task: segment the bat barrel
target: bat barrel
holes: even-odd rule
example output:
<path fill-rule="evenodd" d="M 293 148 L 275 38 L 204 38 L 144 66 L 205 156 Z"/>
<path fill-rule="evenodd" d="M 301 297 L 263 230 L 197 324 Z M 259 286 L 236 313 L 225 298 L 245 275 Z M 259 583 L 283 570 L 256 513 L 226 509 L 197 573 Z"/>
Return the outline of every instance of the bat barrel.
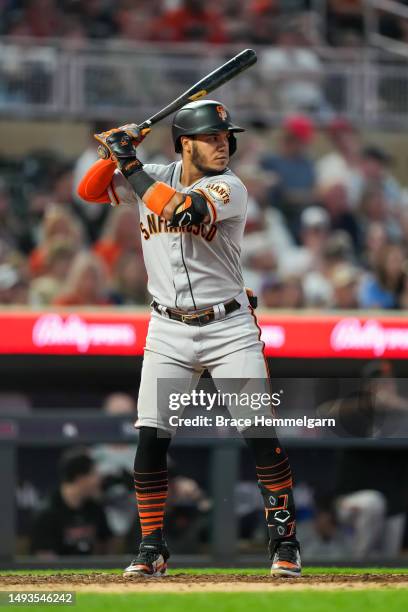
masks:
<path fill-rule="evenodd" d="M 146 120 L 139 126 L 141 129 L 150 127 L 159 121 L 178 110 L 183 106 L 190 101 L 198 100 L 230 80 L 257 62 L 257 56 L 255 51 L 251 49 L 245 49 L 227 62 L 204 77 L 198 82 L 172 102 L 153 116 Z"/>

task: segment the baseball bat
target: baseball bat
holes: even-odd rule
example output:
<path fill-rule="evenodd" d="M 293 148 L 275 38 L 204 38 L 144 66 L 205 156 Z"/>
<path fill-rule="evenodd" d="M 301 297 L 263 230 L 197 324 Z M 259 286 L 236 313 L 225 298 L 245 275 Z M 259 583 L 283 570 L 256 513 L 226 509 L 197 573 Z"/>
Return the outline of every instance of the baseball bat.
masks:
<path fill-rule="evenodd" d="M 257 57 L 256 52 L 251 49 L 246 49 L 207 75 L 178 97 L 165 107 L 138 126 L 142 130 L 150 127 L 178 110 L 183 106 L 189 102 L 198 100 L 205 96 L 233 78 L 257 62 Z"/>

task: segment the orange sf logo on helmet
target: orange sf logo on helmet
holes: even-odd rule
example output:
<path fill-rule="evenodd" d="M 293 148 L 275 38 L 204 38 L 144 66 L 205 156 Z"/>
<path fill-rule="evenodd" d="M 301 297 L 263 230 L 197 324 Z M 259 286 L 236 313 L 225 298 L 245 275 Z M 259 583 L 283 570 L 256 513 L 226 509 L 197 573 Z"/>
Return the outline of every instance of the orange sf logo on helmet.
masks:
<path fill-rule="evenodd" d="M 225 109 L 222 105 L 218 105 L 216 108 L 217 112 L 223 122 L 224 121 L 227 119 L 227 113 Z"/>

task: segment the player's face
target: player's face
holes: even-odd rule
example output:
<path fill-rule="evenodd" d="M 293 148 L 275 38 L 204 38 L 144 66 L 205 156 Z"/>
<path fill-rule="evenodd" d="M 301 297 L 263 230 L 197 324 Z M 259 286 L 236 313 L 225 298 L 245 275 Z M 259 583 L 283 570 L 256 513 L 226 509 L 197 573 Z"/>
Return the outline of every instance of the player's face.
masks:
<path fill-rule="evenodd" d="M 197 135 L 191 143 L 191 162 L 198 170 L 204 174 L 217 174 L 224 171 L 229 161 L 229 135 L 228 131 L 223 131 L 215 134 L 207 134 Z"/>

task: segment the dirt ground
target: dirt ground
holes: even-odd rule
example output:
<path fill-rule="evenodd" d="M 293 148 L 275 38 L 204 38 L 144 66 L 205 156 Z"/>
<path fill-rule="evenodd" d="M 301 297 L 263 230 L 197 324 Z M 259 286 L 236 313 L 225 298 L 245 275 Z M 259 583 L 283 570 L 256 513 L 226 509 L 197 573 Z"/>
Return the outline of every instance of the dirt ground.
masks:
<path fill-rule="evenodd" d="M 91 592 L 186 592 L 215 591 L 219 592 L 266 591 L 302 589 L 332 590 L 339 589 L 408 588 L 408 574 L 399 574 L 387 575 L 377 574 L 341 575 L 324 575 L 304 576 L 299 579 L 263 576 L 252 576 L 236 574 L 232 575 L 194 575 L 179 573 L 157 579 L 138 577 L 125 577 L 118 575 L 94 573 L 96 574 L 64 574 L 41 576 L 27 574 L 23 576 L 7 575 L 0 577 L 0 590 L 17 590 L 21 591 L 44 590 L 49 591 L 67 590 Z"/>

